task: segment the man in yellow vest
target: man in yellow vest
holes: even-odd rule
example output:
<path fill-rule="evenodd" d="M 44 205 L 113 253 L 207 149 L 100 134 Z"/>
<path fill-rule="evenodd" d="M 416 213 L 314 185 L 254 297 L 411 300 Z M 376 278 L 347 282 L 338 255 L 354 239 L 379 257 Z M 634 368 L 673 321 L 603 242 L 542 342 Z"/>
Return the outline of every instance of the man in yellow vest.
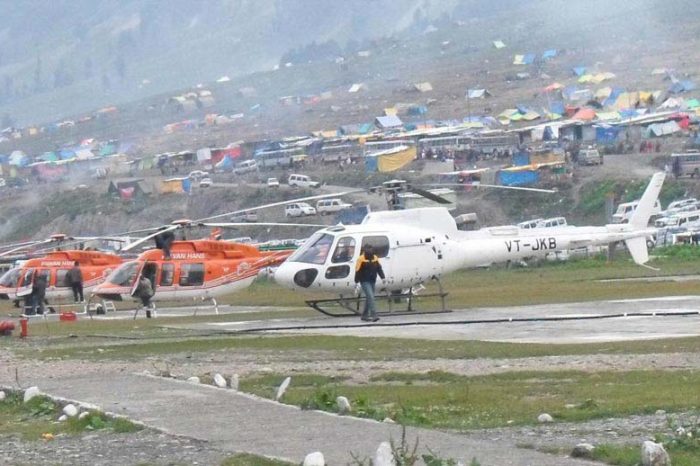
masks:
<path fill-rule="evenodd" d="M 377 276 L 384 280 L 385 276 L 378 258 L 373 252 L 372 246 L 366 245 L 356 264 L 355 279 L 355 283 L 359 283 L 362 291 L 365 296 L 365 301 L 364 310 L 361 319 L 364 321 L 370 321 L 375 322 L 379 320 L 376 314 L 376 308 L 374 294 Z"/>

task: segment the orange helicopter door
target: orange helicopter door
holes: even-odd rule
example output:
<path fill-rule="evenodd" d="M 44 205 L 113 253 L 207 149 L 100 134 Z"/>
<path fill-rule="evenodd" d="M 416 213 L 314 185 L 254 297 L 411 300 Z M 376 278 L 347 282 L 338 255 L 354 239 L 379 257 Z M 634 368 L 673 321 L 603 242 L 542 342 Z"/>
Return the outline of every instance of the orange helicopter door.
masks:
<path fill-rule="evenodd" d="M 34 269 L 23 269 L 20 275 L 17 285 L 17 297 L 24 297 L 30 295 L 32 291 L 34 271 Z"/>
<path fill-rule="evenodd" d="M 136 294 L 136 292 L 143 269 L 146 263 L 145 262 L 143 263 L 139 263 L 139 265 L 137 271 L 134 276 L 134 280 L 132 284 L 130 292 L 130 296 L 134 297 Z"/>

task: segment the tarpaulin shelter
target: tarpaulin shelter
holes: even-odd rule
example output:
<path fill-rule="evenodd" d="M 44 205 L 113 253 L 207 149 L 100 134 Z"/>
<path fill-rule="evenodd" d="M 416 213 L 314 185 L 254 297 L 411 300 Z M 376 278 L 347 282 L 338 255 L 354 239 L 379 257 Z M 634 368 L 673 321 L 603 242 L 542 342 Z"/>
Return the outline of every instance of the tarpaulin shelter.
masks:
<path fill-rule="evenodd" d="M 179 177 L 177 178 L 172 178 L 164 180 L 161 183 L 160 191 L 164 194 L 169 193 L 189 193 L 191 189 L 191 180 L 186 177 Z"/>
<path fill-rule="evenodd" d="M 367 154 L 365 157 L 365 169 L 370 172 L 374 171 L 385 172 L 390 172 L 398 170 L 412 162 L 416 157 L 417 150 L 415 146 L 407 146 L 403 145 L 389 149 Z"/>
<path fill-rule="evenodd" d="M 534 63 L 536 57 L 534 53 L 526 53 L 528 54 L 520 55 L 515 55 L 514 58 L 513 64 L 518 65 L 528 65 Z"/>
<path fill-rule="evenodd" d="M 426 106 L 412 106 L 408 108 L 408 115 L 413 116 L 421 116 L 426 114 L 428 110 Z"/>
<path fill-rule="evenodd" d="M 671 109 L 678 108 L 682 107 L 685 103 L 684 99 L 679 97 L 669 97 L 668 99 L 661 104 L 658 108 L 661 109 Z"/>
<path fill-rule="evenodd" d="M 351 93 L 356 93 L 362 90 L 366 90 L 367 88 L 366 84 L 362 83 L 355 83 L 349 88 L 348 92 Z"/>
<path fill-rule="evenodd" d="M 141 178 L 131 178 L 129 179 L 119 179 L 110 181 L 107 192 L 110 194 L 119 196 L 122 200 L 127 200 L 146 195 L 151 194 L 152 190 L 148 184 Z"/>
<path fill-rule="evenodd" d="M 48 181 L 60 179 L 68 174 L 68 168 L 65 163 L 47 162 L 39 162 L 28 166 L 31 167 L 33 175 L 43 180 Z"/>
<path fill-rule="evenodd" d="M 539 172 L 535 169 L 528 169 L 517 167 L 511 167 L 513 168 L 499 170 L 496 175 L 497 184 L 505 186 L 522 186 L 534 184 L 539 181 Z"/>
<path fill-rule="evenodd" d="M 597 116 L 598 120 L 605 121 L 613 121 L 620 120 L 621 116 L 619 112 L 613 112 L 615 111 L 611 112 L 597 112 L 596 116 Z"/>
<path fill-rule="evenodd" d="M 22 167 L 27 166 L 30 162 L 29 157 L 23 152 L 19 150 L 15 150 L 10 154 L 8 163 L 15 166 Z"/>
<path fill-rule="evenodd" d="M 398 109 L 395 107 L 384 108 L 384 115 L 386 116 L 393 115 L 397 115 L 398 113 Z"/>
<path fill-rule="evenodd" d="M 586 121 L 590 121 L 596 118 L 596 113 L 594 109 L 588 108 L 581 108 L 573 115 L 572 119 Z"/>
<path fill-rule="evenodd" d="M 647 132 L 647 136 L 654 136 L 659 137 L 675 133 L 681 131 L 681 127 L 679 125 L 676 121 L 671 120 L 663 123 L 658 123 L 649 125 Z"/>
<path fill-rule="evenodd" d="M 548 60 L 556 57 L 557 55 L 557 50 L 555 49 L 551 49 L 543 52 L 542 57 L 543 60 Z"/>
<path fill-rule="evenodd" d="M 496 49 L 501 49 L 506 47 L 506 44 L 500 40 L 495 40 L 497 41 L 493 41 L 493 44 Z"/>
<path fill-rule="evenodd" d="M 565 114 L 565 107 L 563 102 L 559 101 L 553 101 L 549 103 L 549 111 L 554 114 L 563 115 Z"/>
<path fill-rule="evenodd" d="M 433 88 L 430 82 L 423 82 L 419 83 L 414 83 L 414 88 L 418 91 L 422 93 L 431 91 L 434 89 Z"/>
<path fill-rule="evenodd" d="M 572 69 L 573 74 L 579 77 L 583 76 L 586 72 L 586 67 L 582 66 L 578 66 L 573 68 Z"/>
<path fill-rule="evenodd" d="M 601 126 L 595 125 L 596 137 L 596 142 L 603 145 L 616 143 L 620 132 L 622 127 L 616 126 L 611 126 L 609 125 Z"/>
<path fill-rule="evenodd" d="M 375 118 L 375 124 L 378 128 L 383 129 L 395 128 L 402 127 L 403 123 L 399 117 L 395 115 L 389 115 L 387 116 L 380 116 Z"/>
<path fill-rule="evenodd" d="M 668 91 L 675 94 L 692 91 L 696 89 L 696 85 L 691 81 L 687 80 L 681 81 L 676 81 L 669 87 Z"/>
<path fill-rule="evenodd" d="M 229 155 L 225 155 L 217 162 L 212 165 L 218 170 L 225 171 L 229 171 L 233 169 L 234 163 L 232 159 Z"/>
<path fill-rule="evenodd" d="M 700 101 L 697 99 L 690 99 L 685 102 L 685 107 L 689 109 L 694 109 L 700 107 Z"/>
<path fill-rule="evenodd" d="M 467 98 L 472 99 L 476 99 L 488 97 L 491 97 L 492 95 L 488 90 L 484 89 L 469 89 L 466 94 Z"/>
<path fill-rule="evenodd" d="M 551 92 L 563 89 L 564 87 L 563 85 L 557 82 L 553 83 L 544 88 L 544 91 L 547 92 Z"/>
<path fill-rule="evenodd" d="M 211 149 L 211 163 L 215 165 L 222 161 L 227 155 L 232 161 L 242 156 L 241 146 L 232 146 L 234 147 L 219 148 L 215 148 Z"/>
<path fill-rule="evenodd" d="M 39 160 L 49 162 L 56 161 L 60 159 L 59 155 L 58 155 L 54 152 L 45 152 L 36 158 Z"/>

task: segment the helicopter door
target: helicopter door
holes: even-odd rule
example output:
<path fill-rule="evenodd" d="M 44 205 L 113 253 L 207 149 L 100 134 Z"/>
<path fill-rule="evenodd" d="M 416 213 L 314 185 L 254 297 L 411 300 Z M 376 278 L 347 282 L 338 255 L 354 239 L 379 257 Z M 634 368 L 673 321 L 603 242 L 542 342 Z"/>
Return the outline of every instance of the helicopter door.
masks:
<path fill-rule="evenodd" d="M 132 276 L 134 277 L 133 281 L 131 285 L 130 296 L 134 297 L 135 295 L 136 297 L 136 292 L 139 282 L 141 276 L 146 263 L 138 263 L 138 267 L 137 272 Z"/>
<path fill-rule="evenodd" d="M 24 297 L 29 295 L 32 291 L 34 269 L 24 269 L 22 272 L 17 284 L 17 297 Z"/>
<path fill-rule="evenodd" d="M 371 245 L 375 254 L 379 259 L 387 281 L 391 282 L 393 280 L 392 265 L 392 258 L 395 251 L 391 249 L 389 237 L 382 235 L 373 235 L 371 236 L 366 236 L 362 238 L 360 253 L 360 255 L 367 245 Z"/>

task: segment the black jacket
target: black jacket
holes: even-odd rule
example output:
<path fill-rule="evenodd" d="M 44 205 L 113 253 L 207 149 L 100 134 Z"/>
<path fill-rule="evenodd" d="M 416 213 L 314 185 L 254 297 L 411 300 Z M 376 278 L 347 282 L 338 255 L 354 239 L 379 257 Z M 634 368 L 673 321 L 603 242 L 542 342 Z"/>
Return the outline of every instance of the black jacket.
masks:
<path fill-rule="evenodd" d="M 386 278 L 378 258 L 375 254 L 368 260 L 364 254 L 361 254 L 356 264 L 355 283 L 368 282 L 375 283 L 378 275 L 383 279 Z"/>

